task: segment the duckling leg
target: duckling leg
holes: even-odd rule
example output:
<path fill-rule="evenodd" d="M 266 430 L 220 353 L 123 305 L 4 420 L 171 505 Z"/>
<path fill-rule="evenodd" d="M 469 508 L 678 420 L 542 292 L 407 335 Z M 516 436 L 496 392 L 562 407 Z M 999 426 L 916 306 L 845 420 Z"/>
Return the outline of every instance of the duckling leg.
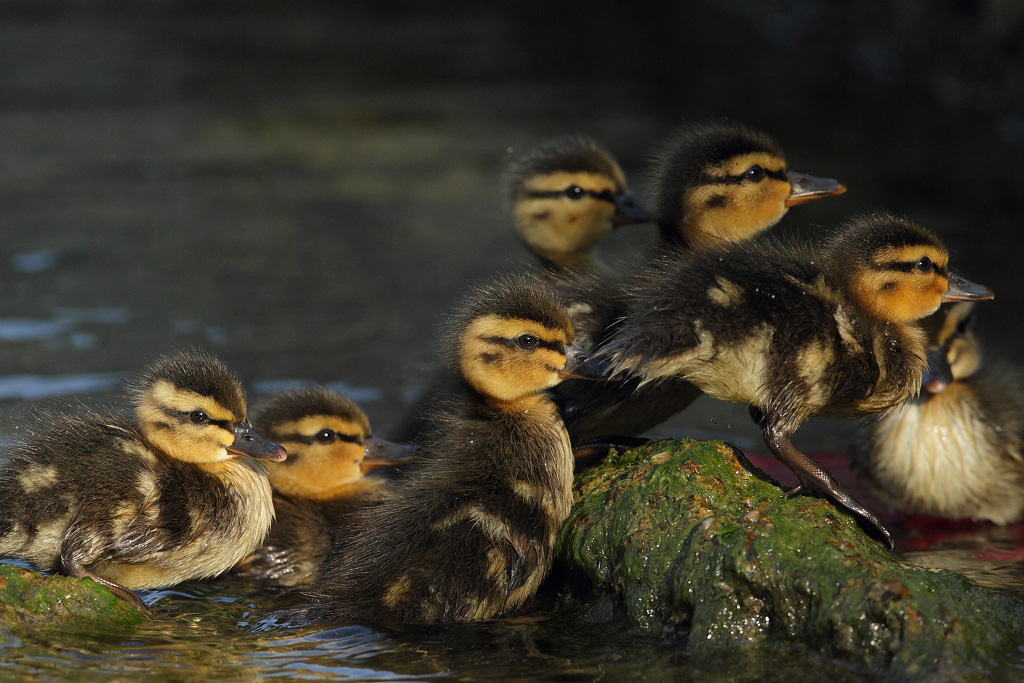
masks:
<path fill-rule="evenodd" d="M 61 553 L 61 563 L 66 574 L 76 578 L 87 577 L 105 586 L 116 596 L 126 601 L 130 604 L 142 610 L 147 611 L 145 604 L 131 590 L 96 575 L 88 570 L 76 559 L 65 553 Z"/>
<path fill-rule="evenodd" d="M 764 439 L 771 452 L 796 475 L 800 484 L 786 493 L 787 498 L 802 494 L 806 491 L 815 492 L 855 515 L 868 533 L 885 544 L 891 551 L 894 547 L 891 535 L 876 516 L 841 487 L 837 481 L 819 464 L 795 448 L 792 444 L 786 431 L 768 421 L 764 426 Z"/>

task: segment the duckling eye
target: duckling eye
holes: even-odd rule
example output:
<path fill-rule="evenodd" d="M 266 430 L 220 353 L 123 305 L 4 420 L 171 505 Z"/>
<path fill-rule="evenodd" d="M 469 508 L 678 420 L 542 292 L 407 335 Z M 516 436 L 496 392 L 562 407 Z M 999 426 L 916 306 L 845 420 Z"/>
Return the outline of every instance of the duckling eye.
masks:
<path fill-rule="evenodd" d="M 756 164 L 748 168 L 744 173 L 744 178 L 753 182 L 760 182 L 765 176 L 766 172 L 764 168 Z"/>
<path fill-rule="evenodd" d="M 336 440 L 339 435 L 333 430 L 325 428 L 317 433 L 315 437 L 319 442 L 325 444 L 330 443 Z"/>
<path fill-rule="evenodd" d="M 517 344 L 521 349 L 531 350 L 535 349 L 539 343 L 539 339 L 533 335 L 529 334 L 523 334 L 516 339 Z"/>
<path fill-rule="evenodd" d="M 198 425 L 207 424 L 210 422 L 210 417 L 202 410 L 198 409 L 189 413 L 188 417 L 191 422 Z"/>
<path fill-rule="evenodd" d="M 576 185 L 570 185 L 565 191 L 565 195 L 569 198 L 575 200 L 581 199 L 586 192 L 580 187 Z"/>
<path fill-rule="evenodd" d="M 924 256 L 914 266 L 917 271 L 921 273 L 928 273 L 934 271 L 935 265 L 928 256 Z"/>

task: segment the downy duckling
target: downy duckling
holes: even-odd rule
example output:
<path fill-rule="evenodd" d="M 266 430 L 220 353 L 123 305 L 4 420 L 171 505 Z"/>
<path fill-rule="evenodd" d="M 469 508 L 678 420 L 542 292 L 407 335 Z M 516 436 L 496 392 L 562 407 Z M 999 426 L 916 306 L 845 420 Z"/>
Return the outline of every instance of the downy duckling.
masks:
<path fill-rule="evenodd" d="M 660 251 L 698 252 L 751 240 L 781 220 L 790 207 L 841 194 L 847 190 L 840 182 L 790 171 L 780 146 L 765 134 L 735 123 L 710 122 L 681 128 L 655 155 L 654 203 L 661 241 Z M 639 435 L 681 412 L 702 394 L 700 390 L 678 378 L 639 388 L 636 381 L 602 383 L 567 381 L 554 390 L 574 445 L 613 435 L 617 437 Z M 555 285 L 572 312 L 577 336 L 584 348 L 611 335 L 624 313 L 621 285 L 612 281 L 570 273 L 560 276 Z"/>
<path fill-rule="evenodd" d="M 512 209 L 519 234 L 543 266 L 551 270 L 595 270 L 593 251 L 597 243 L 618 226 L 651 222 L 650 218 L 627 187 L 624 174 L 615 159 L 594 141 L 584 137 L 568 137 L 546 143 L 514 162 L 508 172 Z"/>
<path fill-rule="evenodd" d="M 790 207 L 844 193 L 847 188 L 836 180 L 819 178 L 788 170 L 785 158 L 780 146 L 765 134 L 737 124 L 717 122 L 689 125 L 679 130 L 656 155 L 654 176 L 656 220 L 663 245 L 692 249 L 716 247 L 723 241 L 733 243 L 749 240 L 779 222 Z"/>
<path fill-rule="evenodd" d="M 469 296 L 452 323 L 450 363 L 461 382 L 461 394 L 437 406 L 433 439 L 424 457 L 382 505 L 363 511 L 358 518 L 361 530 L 349 543 L 329 557 L 316 588 L 331 618 L 354 622 L 411 623 L 482 620 L 513 612 L 534 594 L 551 566 L 555 539 L 572 503 L 573 460 L 568 438 L 558 411 L 545 392 L 585 358 L 573 345 L 572 322 L 551 291 L 525 279 L 508 279 L 479 289 Z"/>
<path fill-rule="evenodd" d="M 269 480 L 261 464 L 253 460 L 283 461 L 285 450 L 261 437 L 247 421 L 245 399 L 240 382 L 214 357 L 199 352 L 181 352 L 160 358 L 138 378 L 133 388 L 135 418 L 95 413 L 78 416 L 58 416 L 27 442 L 12 449 L 0 473 L 0 496 L 5 510 L 0 523 L 0 556 L 24 560 L 41 570 L 94 579 L 136 606 L 143 603 L 130 591 L 158 587 L 221 574 L 253 550 L 266 535 L 274 515 Z"/>
<path fill-rule="evenodd" d="M 633 290 L 624 324 L 600 351 L 616 372 L 635 372 L 646 382 L 682 377 L 714 398 L 750 405 L 760 411 L 764 440 L 771 452 L 795 473 L 800 483 L 789 495 L 806 491 L 821 494 L 864 520 L 891 547 L 891 537 L 875 516 L 839 486 L 826 470 L 794 447 L 789 438 L 810 415 L 853 417 L 885 410 L 917 394 L 925 361 L 922 333 L 912 323 L 934 312 L 943 301 L 992 299 L 992 292 L 948 272 L 948 253 L 937 238 L 912 222 L 883 213 L 852 219 L 835 232 L 818 254 L 764 244 L 735 245 L 684 256 L 669 256 Z"/>
<path fill-rule="evenodd" d="M 286 448 L 289 457 L 281 463 L 268 463 L 267 469 L 274 492 L 275 521 L 263 544 L 235 567 L 234 573 L 263 582 L 286 586 L 304 585 L 313 579 L 334 539 L 339 541 L 353 533 L 353 513 L 363 507 L 378 504 L 389 492 L 391 484 L 385 479 L 366 474 L 370 469 L 407 462 L 416 451 L 373 437 L 366 414 L 351 400 L 325 387 L 313 387 L 276 395 L 254 417 L 255 429 Z"/>
<path fill-rule="evenodd" d="M 930 337 L 929 366 L 922 383 L 923 393 L 867 425 L 855 454 L 885 498 L 905 511 L 948 518 L 979 518 L 1006 525 L 1024 516 L 1024 397 L 1019 372 L 1001 366 L 990 372 L 982 369 L 980 345 L 971 328 L 973 303 L 958 303 L 937 317 L 937 328 Z"/>

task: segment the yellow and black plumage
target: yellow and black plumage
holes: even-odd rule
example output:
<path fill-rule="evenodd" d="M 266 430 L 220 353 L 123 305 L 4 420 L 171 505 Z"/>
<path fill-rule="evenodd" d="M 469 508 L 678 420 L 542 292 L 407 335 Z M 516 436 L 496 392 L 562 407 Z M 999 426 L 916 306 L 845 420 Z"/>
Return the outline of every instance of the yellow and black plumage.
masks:
<path fill-rule="evenodd" d="M 922 333 L 912 323 L 936 310 L 941 301 L 990 298 L 991 292 L 949 273 L 947 252 L 937 238 L 910 221 L 881 213 L 849 220 L 816 252 L 756 243 L 667 257 L 635 286 L 623 324 L 600 353 L 611 361 L 613 370 L 635 372 L 646 382 L 683 378 L 714 398 L 751 405 L 761 412 L 764 439 L 771 452 L 796 473 L 800 484 L 793 492 L 812 491 L 823 495 L 860 517 L 891 546 L 891 537 L 874 515 L 839 486 L 826 470 L 793 447 L 789 437 L 811 415 L 850 417 L 885 410 L 917 394 L 925 361 Z"/>
<path fill-rule="evenodd" d="M 675 133 L 655 154 L 652 203 L 660 233 L 660 252 L 701 252 L 751 240 L 781 220 L 791 206 L 845 193 L 842 183 L 790 171 L 780 146 L 766 134 L 738 124 L 711 122 L 688 125 Z M 700 390 L 683 380 L 675 379 L 639 388 L 636 381 L 602 383 L 570 381 L 558 386 L 556 395 L 574 444 L 609 435 L 629 436 L 639 434 L 670 418 L 700 396 Z M 565 273 L 554 278 L 558 291 L 570 307 L 578 337 L 584 346 L 610 337 L 624 312 L 623 286 L 618 282 L 585 274 Z M 649 262 L 640 271 L 639 278 L 653 265 Z"/>
<path fill-rule="evenodd" d="M 579 136 L 557 139 L 541 145 L 512 163 L 507 174 L 510 198 L 518 232 L 528 247 L 545 267 L 553 271 L 595 269 L 593 254 L 595 246 L 614 229 L 623 225 L 650 222 L 649 216 L 627 187 L 625 176 L 616 160 L 593 140 Z"/>
<path fill-rule="evenodd" d="M 574 346 L 571 321 L 552 293 L 537 284 L 515 278 L 476 290 L 461 308 L 452 324 L 451 364 L 461 383 L 460 393 L 436 408 L 434 434 L 424 459 L 397 484 L 394 496 L 360 515 L 361 532 L 330 557 L 315 587 L 329 616 L 348 621 L 401 622 L 473 621 L 511 613 L 533 595 L 550 567 L 556 535 L 571 506 L 573 458 L 562 420 L 544 390 L 557 383 L 567 367 L 584 359 Z"/>
<path fill-rule="evenodd" d="M 289 454 L 286 461 L 266 465 L 274 493 L 275 520 L 265 541 L 235 568 L 235 573 L 262 582 L 286 586 L 302 585 L 312 580 L 333 542 L 340 543 L 354 532 L 354 513 L 361 508 L 380 503 L 391 489 L 388 480 L 366 474 L 370 469 L 408 461 L 415 451 L 372 437 L 368 418 L 355 402 L 325 387 L 312 387 L 276 395 L 260 409 L 253 421 L 257 430 L 285 448 Z"/>
<path fill-rule="evenodd" d="M 858 465 L 867 471 L 882 496 L 905 511 L 950 518 L 978 518 L 1004 525 L 1024 517 L 1024 379 L 1018 369 L 998 363 L 983 368 L 980 344 L 972 329 L 972 302 L 954 304 L 931 321 L 928 369 L 922 382 L 923 394 L 868 423 L 855 450 Z"/>
<path fill-rule="evenodd" d="M 240 383 L 217 358 L 196 352 L 184 352 L 160 358 L 134 383 L 135 419 L 98 413 L 56 417 L 46 421 L 30 440 L 11 449 L 0 473 L 0 499 L 5 510 L 0 521 L 0 556 L 25 560 L 39 569 L 92 578 L 111 587 L 117 595 L 141 605 L 131 590 L 157 587 L 222 573 L 251 551 L 264 538 L 273 517 L 270 484 L 262 465 L 252 459 L 284 460 L 285 450 L 258 435 L 247 421 L 245 399 Z"/>

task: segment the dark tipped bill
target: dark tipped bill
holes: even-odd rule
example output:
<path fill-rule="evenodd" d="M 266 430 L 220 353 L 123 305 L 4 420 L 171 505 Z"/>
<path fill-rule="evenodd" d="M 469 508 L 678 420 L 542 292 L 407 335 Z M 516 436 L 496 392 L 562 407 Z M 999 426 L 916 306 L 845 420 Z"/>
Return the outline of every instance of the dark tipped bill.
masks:
<path fill-rule="evenodd" d="M 790 171 L 788 175 L 791 187 L 791 191 L 785 202 L 785 207 L 790 207 L 816 200 L 839 195 L 847 191 L 847 187 L 835 179 L 820 178 Z"/>
<path fill-rule="evenodd" d="M 365 439 L 365 455 L 360 468 L 364 472 L 375 468 L 401 464 L 410 461 L 419 456 L 418 452 L 415 448 L 391 442 L 372 436 Z"/>
<path fill-rule="evenodd" d="M 652 220 L 649 214 L 640 204 L 635 195 L 628 191 L 624 192 L 615 196 L 614 200 L 615 212 L 612 218 L 612 224 L 616 227 L 632 224 L 650 223 Z"/>
<path fill-rule="evenodd" d="M 931 349 L 926 354 L 928 364 L 922 376 L 922 388 L 932 394 L 940 393 L 954 381 L 952 370 L 948 360 L 945 348 L 940 347 Z"/>
<path fill-rule="evenodd" d="M 593 380 L 609 380 L 608 374 L 611 367 L 609 362 L 599 357 L 589 357 L 584 354 L 579 354 L 582 356 L 574 363 L 568 363 L 565 369 L 559 373 L 562 378 L 569 378 Z"/>
<path fill-rule="evenodd" d="M 948 279 L 948 287 L 941 300 L 943 302 L 974 301 L 979 301 L 990 300 L 994 298 L 994 293 L 989 288 L 972 282 L 954 273 L 950 273 Z"/>
<path fill-rule="evenodd" d="M 268 440 L 258 434 L 248 422 L 241 422 L 234 427 L 235 440 L 227 449 L 228 453 L 238 456 L 245 456 L 277 462 L 284 461 L 287 457 L 287 453 L 283 447 Z"/>
<path fill-rule="evenodd" d="M 566 348 L 566 363 L 563 369 L 557 372 L 561 378 L 590 379 L 599 379 L 596 377 L 591 377 L 584 373 L 583 368 L 587 365 L 590 360 L 589 354 L 576 344 L 573 344 Z"/>

